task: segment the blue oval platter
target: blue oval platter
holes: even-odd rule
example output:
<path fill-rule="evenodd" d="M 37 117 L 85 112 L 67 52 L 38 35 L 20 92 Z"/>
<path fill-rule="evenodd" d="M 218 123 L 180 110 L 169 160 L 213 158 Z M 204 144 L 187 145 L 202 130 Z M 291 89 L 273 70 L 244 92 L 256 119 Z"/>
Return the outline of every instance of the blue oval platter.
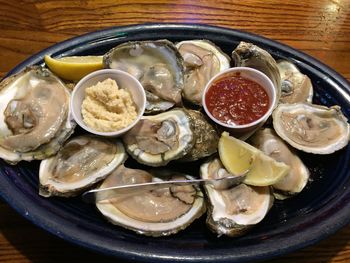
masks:
<path fill-rule="evenodd" d="M 175 235 L 157 238 L 142 236 L 108 223 L 98 212 L 93 205 L 83 203 L 79 197 L 70 199 L 56 198 L 44 198 L 38 195 L 38 175 L 39 161 L 25 162 L 12 166 L 0 160 L 0 196 L 21 215 L 40 227 L 65 240 L 95 251 L 129 261 L 144 262 L 242 262 L 262 260 L 278 256 L 310 245 L 327 237 L 350 222 L 350 146 L 333 154 L 322 156 L 298 152 L 298 154 L 311 171 L 311 179 L 306 188 L 299 195 L 284 201 L 276 201 L 266 218 L 246 235 L 238 238 L 217 237 L 205 227 L 205 215 L 194 222 L 191 226 Z M 251 42 L 267 50 L 277 59 L 281 58 L 293 61 L 303 73 L 308 75 L 312 81 L 315 90 L 314 103 L 330 106 L 335 104 L 340 105 L 345 116 L 350 120 L 350 84 L 341 76 L 333 70 L 310 56 L 280 43 L 252 34 L 240 31 L 204 25 L 182 24 L 146 24 L 112 28 L 83 35 L 57 44 L 32 56 L 12 70 L 9 75 L 22 70 L 27 66 L 43 63 L 44 54 L 50 54 L 54 57 L 78 55 L 102 55 L 114 46 L 127 41 L 166 39 L 175 42 L 192 39 L 209 39 L 230 55 L 240 41 Z M 198 174 L 199 162 L 188 168 Z"/>

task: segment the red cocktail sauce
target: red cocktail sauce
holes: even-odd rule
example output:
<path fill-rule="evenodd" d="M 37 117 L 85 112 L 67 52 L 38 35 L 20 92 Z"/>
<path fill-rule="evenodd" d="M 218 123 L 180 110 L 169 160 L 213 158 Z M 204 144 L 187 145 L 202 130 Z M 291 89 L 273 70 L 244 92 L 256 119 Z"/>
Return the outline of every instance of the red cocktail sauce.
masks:
<path fill-rule="evenodd" d="M 205 97 L 205 102 L 208 110 L 214 118 L 222 122 L 230 125 L 235 124 L 241 125 L 253 122 L 263 116 L 268 111 L 269 105 L 269 97 L 263 87 L 256 82 L 242 77 L 239 72 L 238 73 L 230 74 L 214 82 L 209 88 Z"/>

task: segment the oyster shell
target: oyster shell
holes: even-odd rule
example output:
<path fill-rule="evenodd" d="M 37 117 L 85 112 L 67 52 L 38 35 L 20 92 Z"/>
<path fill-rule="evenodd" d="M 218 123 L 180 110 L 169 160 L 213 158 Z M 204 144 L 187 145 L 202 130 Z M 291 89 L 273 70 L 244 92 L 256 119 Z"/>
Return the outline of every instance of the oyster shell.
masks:
<path fill-rule="evenodd" d="M 157 96 L 150 92 L 146 90 L 145 92 L 146 94 L 146 113 L 156 113 L 163 112 L 173 107 L 174 105 L 174 103 L 169 101 L 166 101 Z"/>
<path fill-rule="evenodd" d="M 166 112 L 151 116 L 145 116 L 129 131 L 124 135 L 123 140 L 127 150 L 130 155 L 139 162 L 151 166 L 163 166 L 172 160 L 178 159 L 186 155 L 192 148 L 195 142 L 195 138 L 190 117 L 186 110 L 180 109 L 175 109 Z"/>
<path fill-rule="evenodd" d="M 22 160 L 30 161 L 34 159 L 43 159 L 54 154 L 58 151 L 62 144 L 73 132 L 75 123 L 70 116 L 69 111 L 69 105 L 70 93 L 61 80 L 48 70 L 41 67 L 31 67 L 2 81 L 0 85 L 0 98 L 1 102 L 0 109 L 0 157 L 10 163 L 15 164 Z"/>
<path fill-rule="evenodd" d="M 289 103 L 308 102 L 312 103 L 313 91 L 313 87 L 310 78 L 306 75 L 302 74 L 296 66 L 292 63 L 288 61 L 284 60 L 278 60 L 277 64 L 281 77 L 281 92 L 280 103 Z"/>
<path fill-rule="evenodd" d="M 159 111 L 168 109 L 173 106 L 182 104 L 181 93 L 184 85 L 183 66 L 182 57 L 173 44 L 167 40 L 159 40 L 155 41 L 140 41 L 128 42 L 117 46 L 106 53 L 103 58 L 104 67 L 122 70 L 129 73 L 139 80 L 144 88 L 149 93 L 147 97 L 146 111 L 151 112 Z"/>
<path fill-rule="evenodd" d="M 92 136 L 84 135 L 68 140 L 60 150 L 57 155 L 42 161 L 40 165 L 39 175 L 40 187 L 40 195 L 47 197 L 55 195 L 67 197 L 74 196 L 104 178 L 127 158 L 124 148 L 121 142 L 114 142 Z"/>
<path fill-rule="evenodd" d="M 276 90 L 276 101 L 275 108 L 278 102 L 281 95 L 281 78 L 277 64 L 274 58 L 265 50 L 251 43 L 247 43 L 242 41 L 236 48 L 232 53 L 232 57 L 234 62 L 234 66 L 238 67 L 238 66 L 254 68 L 264 73 L 268 77 L 269 77 L 273 84 Z"/>
<path fill-rule="evenodd" d="M 219 190 L 207 185 L 204 186 L 206 194 L 208 198 L 208 209 L 206 223 L 210 230 L 220 236 L 225 235 L 233 237 L 242 235 L 248 231 L 252 227 L 263 219 L 273 204 L 273 196 L 271 195 L 269 187 L 261 187 L 249 186 L 245 184 L 240 184 L 240 185 L 224 190 Z M 201 165 L 200 170 L 201 177 L 205 179 L 217 178 L 221 174 L 227 174 L 222 172 L 224 168 L 218 157 Z"/>
<path fill-rule="evenodd" d="M 217 151 L 219 137 L 217 132 L 211 124 L 207 121 L 205 117 L 201 112 L 194 110 L 186 110 L 191 120 L 193 132 L 194 132 L 195 141 L 194 145 L 190 151 L 180 161 L 194 161 L 213 154 Z"/>
<path fill-rule="evenodd" d="M 349 140 L 350 128 L 346 117 L 343 115 L 339 106 L 333 106 L 329 108 L 325 106 L 303 103 L 296 103 L 294 104 L 281 104 L 273 111 L 273 125 L 276 132 L 279 136 L 293 147 L 306 152 L 317 154 L 329 154 L 341 149 L 347 145 Z"/>
<path fill-rule="evenodd" d="M 133 193 L 121 194 L 111 199 L 100 201 L 96 203 L 97 209 L 112 223 L 134 231 L 137 233 L 155 237 L 173 234 L 185 228 L 205 212 L 205 205 L 202 193 L 198 187 L 188 185 L 186 186 L 176 186 L 169 188 L 161 188 L 157 190 Z M 102 188 L 119 185 L 134 183 L 141 183 L 164 180 L 189 179 L 193 179 L 192 177 L 175 172 L 167 171 L 156 171 L 148 172 L 141 170 L 127 168 L 122 165 L 107 177 L 100 187 Z M 99 191 L 97 195 L 102 194 Z"/>
<path fill-rule="evenodd" d="M 301 192 L 307 184 L 310 174 L 308 169 L 296 154 L 285 144 L 283 140 L 279 138 L 275 132 L 272 129 L 266 128 L 260 130 L 253 135 L 250 139 L 252 145 L 256 147 L 272 158 L 279 162 L 282 162 L 290 166 L 290 170 L 288 174 L 281 180 L 272 186 L 274 189 L 274 195 L 276 199 L 282 200 Z"/>
<path fill-rule="evenodd" d="M 185 77 L 183 93 L 184 98 L 193 103 L 198 105 L 202 105 L 202 96 L 204 88 L 211 78 L 218 73 L 230 67 L 230 58 L 218 47 L 213 43 L 207 40 L 190 40 L 177 43 L 176 46 L 178 49 L 184 60 L 185 72 Z"/>

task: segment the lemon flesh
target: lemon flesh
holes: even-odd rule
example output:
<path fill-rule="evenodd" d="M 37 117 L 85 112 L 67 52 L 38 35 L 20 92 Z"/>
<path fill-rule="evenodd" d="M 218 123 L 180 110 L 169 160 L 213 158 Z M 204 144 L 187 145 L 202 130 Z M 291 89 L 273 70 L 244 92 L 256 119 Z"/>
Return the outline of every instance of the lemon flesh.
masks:
<path fill-rule="evenodd" d="M 244 183 L 255 186 L 266 186 L 275 184 L 285 176 L 286 176 L 289 170 L 289 166 L 281 162 L 276 161 L 256 148 L 242 141 L 230 136 L 227 132 L 223 132 L 219 141 L 218 150 L 220 158 L 224 166 L 230 173 L 238 175 L 243 173 L 248 170 Z"/>
<path fill-rule="evenodd" d="M 43 58 L 48 68 L 59 77 L 66 80 L 71 81 L 78 81 L 85 76 L 90 73 L 94 71 L 99 70 L 103 68 L 103 56 L 78 56 L 64 57 L 55 59 L 51 57 L 47 55 Z"/>

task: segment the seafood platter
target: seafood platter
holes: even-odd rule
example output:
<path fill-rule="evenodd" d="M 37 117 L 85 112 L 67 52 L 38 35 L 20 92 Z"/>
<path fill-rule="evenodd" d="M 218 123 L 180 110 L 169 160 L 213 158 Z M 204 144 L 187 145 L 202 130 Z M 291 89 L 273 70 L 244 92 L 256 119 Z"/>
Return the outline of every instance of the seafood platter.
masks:
<path fill-rule="evenodd" d="M 230 36 L 224 34 L 224 40 L 215 35 L 215 27 L 191 29 L 200 33 L 176 36 L 180 31 L 175 26 L 173 35 L 165 33 L 159 35 L 123 36 L 122 29 L 101 31 L 107 36 L 88 40 L 90 45 L 83 43 L 70 49 L 69 45 L 55 53 L 54 48 L 41 52 L 35 65 L 29 63 L 16 72 L 3 79 L 0 84 L 0 155 L 2 167 L 9 178 L 21 177 L 25 181 L 20 188 L 30 187 L 30 198 L 40 200 L 39 206 L 48 208 L 52 205 L 74 215 L 74 221 L 82 214 L 85 221 L 92 223 L 95 235 L 106 235 L 113 243 L 114 233 L 118 233 L 121 238 L 137 244 L 143 240 L 155 244 L 162 242 L 171 244 L 162 251 L 152 252 L 161 258 L 162 252 L 170 256 L 182 238 L 191 247 L 195 246 L 225 249 L 222 260 L 253 259 L 257 254 L 229 255 L 228 248 L 253 245 L 254 234 L 262 242 L 280 235 L 279 226 L 286 227 L 289 222 L 308 215 L 310 198 L 327 194 L 328 172 L 341 162 L 340 174 L 349 168 L 346 157 L 350 135 L 348 90 L 342 90 L 333 100 L 327 100 L 327 88 L 322 87 L 309 66 L 286 54 L 291 51 L 283 45 L 280 53 L 268 46 L 268 40 L 237 31 L 230 44 Z M 103 191 L 96 193 L 96 202 L 89 204 L 82 201 L 82 194 L 90 190 L 124 185 L 174 180 L 217 179 L 230 176 L 239 177 L 239 183 L 218 187 L 210 185 L 175 185 L 140 191 L 131 191 L 101 198 Z M 144 103 L 136 101 L 136 95 L 116 78 L 104 77 L 84 88 L 79 102 L 75 99 L 79 89 L 94 76 L 104 72 L 126 74 L 141 87 Z M 78 241 L 60 229 L 29 219 L 63 238 L 93 249 L 126 258 L 129 252 L 103 245 L 93 245 L 82 238 Z M 187 250 L 181 260 L 199 260 L 203 262 L 220 259 L 219 254 L 196 256 Z M 266 250 L 265 258 L 297 248 L 285 247 L 282 239 L 280 252 Z M 328 205 L 330 201 L 328 197 L 317 206 Z M 149 260 L 150 255 L 142 255 L 138 260 Z M 26 211 L 30 217 L 33 212 L 29 206 Z M 98 49 L 99 42 L 104 43 L 103 48 Z M 317 194 L 319 185 L 324 188 Z M 295 227 L 286 231 L 297 231 Z M 9 197 L 2 192 L 4 199 Z"/>

